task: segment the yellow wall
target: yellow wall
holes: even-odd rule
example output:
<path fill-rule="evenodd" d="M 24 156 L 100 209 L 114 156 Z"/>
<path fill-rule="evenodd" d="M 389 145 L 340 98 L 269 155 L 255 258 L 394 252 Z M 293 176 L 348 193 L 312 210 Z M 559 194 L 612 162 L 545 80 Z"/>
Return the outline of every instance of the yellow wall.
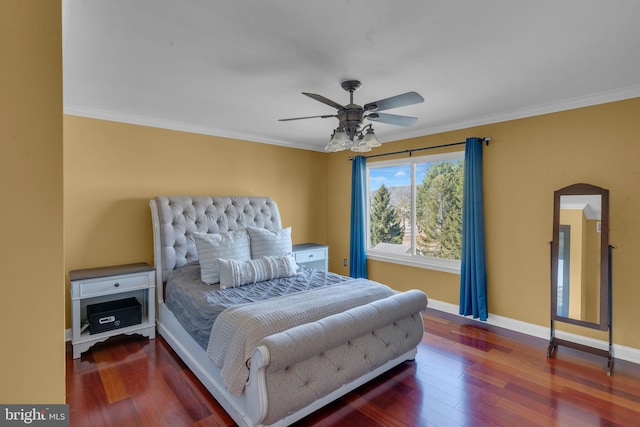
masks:
<path fill-rule="evenodd" d="M 284 226 L 291 226 L 293 243 L 313 242 L 326 243 L 326 157 L 323 153 L 106 121 L 66 115 L 64 121 L 65 199 L 64 203 L 66 259 L 66 271 L 83 268 L 137 262 L 153 262 L 151 218 L 148 201 L 157 195 L 262 195 L 273 197 L 278 203 Z M 67 327 L 70 327 L 70 302 L 67 297 Z"/>
<path fill-rule="evenodd" d="M 129 262 L 152 261 L 151 226 L 147 200 L 157 194 L 262 194 L 272 196 L 280 205 L 285 225 L 292 225 L 295 242 L 313 241 L 330 244 L 330 270 L 348 275 L 341 261 L 349 256 L 350 152 L 328 154 L 70 116 L 64 117 L 66 270 Z M 634 267 L 638 252 L 636 242 L 640 240 L 640 227 L 635 226 L 640 197 L 634 186 L 640 174 L 640 146 L 633 140 L 640 131 L 640 98 L 384 144 L 376 153 L 461 141 L 470 136 L 490 136 L 494 138 L 484 150 L 484 171 L 489 313 L 548 327 L 550 312 L 549 247 L 552 231 L 553 191 L 570 184 L 585 181 L 611 190 L 611 243 L 617 246 L 613 263 L 615 343 L 640 349 L 640 338 L 632 327 L 640 321 L 633 302 L 640 299 L 639 272 Z M 433 299 L 458 304 L 458 275 L 370 260 L 369 277 L 399 289 L 420 288 Z M 579 329 L 575 333 L 606 339 L 599 331 Z"/>
<path fill-rule="evenodd" d="M 636 140 L 640 130 L 640 98 L 623 101 L 438 134 L 383 145 L 375 151 L 379 153 L 461 141 L 470 136 L 494 137 L 489 146 L 484 148 L 484 183 L 487 250 L 488 306 L 490 313 L 548 327 L 550 312 L 550 287 L 549 242 L 552 236 L 553 191 L 571 184 L 584 182 L 610 189 L 610 242 L 617 247 L 613 256 L 613 308 L 614 342 L 640 349 L 640 337 L 634 326 L 640 323 L 640 314 L 635 305 L 640 298 L 640 271 L 636 267 L 639 254 L 640 227 L 636 224 L 640 207 L 640 192 L 636 189 L 640 174 L 640 143 Z M 350 163 L 347 158 L 353 153 L 331 153 L 327 164 L 328 204 L 328 241 L 332 248 L 331 270 L 342 273 L 349 273 L 341 261 L 349 255 Z M 369 277 L 399 289 L 418 288 L 426 291 L 430 298 L 454 304 L 459 303 L 459 276 L 411 267 L 369 261 Z M 588 329 L 568 330 L 606 340 L 606 335 Z"/>
<path fill-rule="evenodd" d="M 63 197 L 62 168 L 63 133 L 62 128 L 62 93 L 61 4 L 55 1 L 2 1 L 0 6 L 0 192 L 2 203 L 0 218 L 2 241 L 0 256 L 2 268 L 0 313 L 0 403 L 52 404 L 65 402 L 64 288 L 62 203 Z"/>

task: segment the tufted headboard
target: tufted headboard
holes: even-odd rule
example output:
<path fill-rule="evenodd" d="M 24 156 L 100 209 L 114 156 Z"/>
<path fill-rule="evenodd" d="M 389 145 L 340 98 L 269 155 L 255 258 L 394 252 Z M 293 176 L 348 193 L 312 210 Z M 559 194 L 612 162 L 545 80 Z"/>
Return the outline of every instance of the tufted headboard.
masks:
<path fill-rule="evenodd" d="M 156 269 L 157 284 L 162 285 L 171 271 L 188 263 L 199 259 L 192 233 L 196 232 L 211 233 L 237 230 L 247 226 L 251 226 L 274 230 L 283 228 L 277 204 L 270 198 L 253 196 L 212 197 L 200 196 L 159 196 L 150 201 L 152 216 L 154 243 L 154 261 Z"/>

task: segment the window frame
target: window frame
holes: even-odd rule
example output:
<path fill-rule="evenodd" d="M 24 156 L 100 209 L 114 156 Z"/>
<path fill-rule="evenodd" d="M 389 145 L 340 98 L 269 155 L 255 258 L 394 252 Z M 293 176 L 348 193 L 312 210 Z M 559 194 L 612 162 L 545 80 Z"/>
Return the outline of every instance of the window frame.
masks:
<path fill-rule="evenodd" d="M 454 160 L 463 161 L 465 156 L 465 150 L 419 156 L 412 156 L 408 158 L 386 160 L 367 162 L 366 167 L 365 191 L 366 199 L 366 231 L 367 259 L 375 260 L 451 273 L 460 274 L 461 266 L 461 260 L 450 260 L 424 256 L 416 254 L 417 225 L 416 216 L 416 200 L 417 194 L 416 165 L 420 164 Z M 411 255 L 400 255 L 374 249 L 370 247 L 371 231 L 370 217 L 371 201 L 370 175 L 371 169 L 410 165 L 411 177 Z"/>

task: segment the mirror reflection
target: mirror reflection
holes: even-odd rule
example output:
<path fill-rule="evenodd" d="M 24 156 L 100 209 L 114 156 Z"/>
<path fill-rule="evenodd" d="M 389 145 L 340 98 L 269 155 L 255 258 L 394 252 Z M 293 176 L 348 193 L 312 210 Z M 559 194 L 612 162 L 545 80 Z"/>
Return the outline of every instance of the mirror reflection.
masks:
<path fill-rule="evenodd" d="M 604 330 L 609 328 L 609 245 L 608 241 L 609 219 L 609 190 L 588 184 L 574 184 L 554 192 L 554 210 L 553 239 L 551 243 L 551 271 L 552 296 L 551 319 Z"/>
<path fill-rule="evenodd" d="M 600 273 L 602 201 L 601 195 L 560 195 L 559 233 L 558 238 L 557 316 L 570 318 L 592 323 L 600 323 Z"/>

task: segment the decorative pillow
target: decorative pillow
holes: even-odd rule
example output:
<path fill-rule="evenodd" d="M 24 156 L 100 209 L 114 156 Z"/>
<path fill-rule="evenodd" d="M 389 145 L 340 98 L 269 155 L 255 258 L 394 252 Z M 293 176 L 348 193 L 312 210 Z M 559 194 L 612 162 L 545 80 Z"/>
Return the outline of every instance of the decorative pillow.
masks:
<path fill-rule="evenodd" d="M 255 259 L 266 256 L 276 256 L 285 255 L 292 252 L 291 227 L 289 227 L 272 231 L 265 229 L 248 226 L 247 229 L 250 237 L 251 251 L 251 258 Z"/>
<path fill-rule="evenodd" d="M 281 256 L 267 256 L 246 261 L 241 261 L 229 259 L 219 259 L 220 271 L 220 288 L 223 289 L 240 286 L 277 278 L 290 277 L 296 275 L 298 266 L 292 253 Z"/>
<path fill-rule="evenodd" d="M 237 231 L 231 231 L 223 233 L 193 233 L 199 260 L 201 272 L 201 280 L 205 283 L 210 285 L 219 283 L 220 279 L 219 266 L 219 258 L 242 260 L 247 260 L 251 259 L 250 244 L 249 236 L 245 228 Z"/>

